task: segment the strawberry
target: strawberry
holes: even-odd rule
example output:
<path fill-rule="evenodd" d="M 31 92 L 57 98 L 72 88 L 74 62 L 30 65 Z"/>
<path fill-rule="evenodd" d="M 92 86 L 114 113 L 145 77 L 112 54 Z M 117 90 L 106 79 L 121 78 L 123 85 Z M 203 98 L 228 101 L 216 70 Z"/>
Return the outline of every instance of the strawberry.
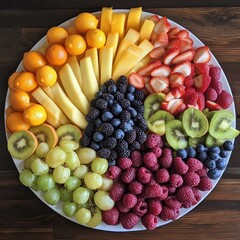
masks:
<path fill-rule="evenodd" d="M 194 59 L 193 58 L 194 63 L 206 63 L 210 61 L 211 57 L 211 55 L 210 50 L 208 46 L 203 46 L 201 47 L 200 47 L 195 50 L 195 54 Z"/>
<path fill-rule="evenodd" d="M 183 101 L 180 106 L 175 110 L 174 114 L 175 116 L 180 114 L 184 111 L 185 111 L 187 107 L 185 103 Z"/>
<path fill-rule="evenodd" d="M 165 48 L 166 47 L 167 47 L 169 41 L 167 33 L 163 32 L 159 34 L 158 33 L 154 41 L 154 47 L 156 47 L 161 46 Z"/>
<path fill-rule="evenodd" d="M 223 108 L 218 104 L 214 102 L 207 100 L 205 103 L 205 107 L 209 109 L 210 111 L 219 110 Z"/>
<path fill-rule="evenodd" d="M 193 105 L 197 104 L 198 99 L 198 95 L 195 89 L 191 87 L 187 87 L 183 96 L 182 95 L 182 99 L 183 99 L 185 104 L 188 105 Z"/>
<path fill-rule="evenodd" d="M 169 79 L 165 77 L 153 77 L 150 81 L 150 85 L 152 88 L 154 92 L 161 92 L 169 86 Z"/>
<path fill-rule="evenodd" d="M 152 15 L 149 20 L 151 20 L 155 23 L 157 23 L 160 19 L 161 18 L 157 15 Z"/>
<path fill-rule="evenodd" d="M 168 104 L 170 103 L 163 101 L 165 102 L 161 102 L 161 109 L 165 111 L 168 111 Z"/>
<path fill-rule="evenodd" d="M 153 44 L 157 38 L 159 34 L 154 32 L 152 32 L 150 38 L 150 40 Z"/>
<path fill-rule="evenodd" d="M 180 30 L 176 36 L 177 38 L 184 39 L 189 37 L 189 32 L 188 31 L 183 29 L 184 30 Z"/>
<path fill-rule="evenodd" d="M 151 71 L 151 76 L 156 77 L 168 77 L 171 71 L 171 68 L 168 66 L 163 64 L 161 65 L 160 66 L 156 68 Z"/>
<path fill-rule="evenodd" d="M 209 64 L 205 63 L 194 63 L 194 65 L 195 71 L 197 75 L 201 74 L 205 74 L 209 75 Z"/>
<path fill-rule="evenodd" d="M 167 33 L 170 29 L 171 28 L 171 24 L 169 23 L 167 18 L 165 16 L 163 17 L 156 22 L 154 27 L 153 30 L 154 33 L 158 33 L 158 34 L 163 32 Z"/>
<path fill-rule="evenodd" d="M 192 76 L 188 75 L 190 76 L 185 77 L 184 81 L 184 85 L 187 87 L 192 87 L 193 85 L 193 80 Z"/>
<path fill-rule="evenodd" d="M 173 39 L 169 42 L 167 49 L 178 48 L 180 47 L 180 44 L 181 40 L 177 38 Z"/>
<path fill-rule="evenodd" d="M 233 101 L 233 97 L 228 91 L 224 90 L 222 90 L 222 91 L 218 96 L 216 102 L 218 104 L 224 109 L 226 109 L 230 107 Z"/>
<path fill-rule="evenodd" d="M 174 59 L 179 53 L 179 48 L 170 48 L 172 49 L 168 49 L 163 56 L 163 63 L 166 65 L 170 65 L 173 58 Z"/>
<path fill-rule="evenodd" d="M 149 76 L 143 76 L 144 85 L 145 84 L 146 84 L 150 82 L 151 77 Z"/>
<path fill-rule="evenodd" d="M 182 62 L 184 63 L 180 63 L 175 66 L 172 70 L 172 73 L 177 72 L 181 73 L 186 77 L 190 75 L 192 70 L 191 67 L 191 63 L 189 62 Z"/>
<path fill-rule="evenodd" d="M 186 41 L 192 45 L 193 45 L 193 41 L 190 37 L 186 37 L 185 39 L 184 37 L 184 41 Z"/>
<path fill-rule="evenodd" d="M 176 99 L 180 98 L 184 95 L 185 91 L 185 87 L 183 86 L 181 86 L 177 88 L 173 88 L 165 97 L 165 101 L 169 101 L 175 98 Z"/>
<path fill-rule="evenodd" d="M 160 46 L 153 48 L 149 54 L 150 57 L 154 59 L 159 59 L 164 55 L 165 51 L 164 47 Z"/>
<path fill-rule="evenodd" d="M 207 87 L 209 88 L 205 91 L 204 96 L 205 94 L 205 99 L 207 100 L 214 101 L 212 102 L 216 101 L 217 97 L 218 97 L 217 93 L 215 89 L 211 87 Z"/>
<path fill-rule="evenodd" d="M 184 80 L 185 78 L 183 74 L 182 73 L 174 72 L 176 73 L 172 73 L 169 75 L 170 87 L 172 88 L 179 87 L 184 85 Z"/>
<path fill-rule="evenodd" d="M 215 92 L 216 91 L 218 95 L 222 92 L 223 88 L 222 82 L 220 81 L 216 81 L 211 79 L 210 87 L 211 86 L 214 90 L 215 88 Z"/>
<path fill-rule="evenodd" d="M 144 81 L 143 76 L 139 75 L 141 74 L 135 73 L 131 73 L 128 78 L 129 79 L 129 83 L 135 87 L 135 88 L 140 89 L 144 88 Z"/>
<path fill-rule="evenodd" d="M 216 81 L 220 81 L 221 75 L 221 68 L 217 66 L 210 66 L 209 70 L 209 74 L 212 80 L 210 80 L 214 82 Z"/>
<path fill-rule="evenodd" d="M 179 49 L 180 47 L 180 53 L 184 52 L 190 49 L 193 49 L 192 43 L 191 43 L 188 41 L 184 39 L 185 40 L 181 39 L 180 42 Z"/>
<path fill-rule="evenodd" d="M 148 64 L 148 65 L 141 68 L 137 71 L 137 73 L 143 76 L 150 76 L 152 70 L 157 67 L 161 65 L 161 61 L 160 60 L 156 60 L 152 62 Z"/>
<path fill-rule="evenodd" d="M 204 93 L 207 89 L 209 86 L 211 81 L 211 77 L 206 74 L 200 74 L 193 78 L 193 83 L 195 87 L 198 91 L 200 91 Z"/>
<path fill-rule="evenodd" d="M 172 64 L 178 64 L 182 62 L 188 61 L 191 62 L 193 60 L 194 54 L 195 51 L 192 49 L 188 49 L 190 50 L 186 50 L 186 51 L 179 54 L 172 60 Z"/>
<path fill-rule="evenodd" d="M 154 92 L 149 82 L 147 83 L 145 83 L 145 87 L 148 92 L 148 93 L 152 94 L 150 93 L 154 93 Z"/>
<path fill-rule="evenodd" d="M 181 99 L 174 99 L 170 100 L 167 108 L 169 112 L 173 115 L 176 115 L 177 113 L 177 111 L 180 106 L 183 102 L 183 100 Z"/>
<path fill-rule="evenodd" d="M 180 30 L 178 29 L 180 28 L 174 27 L 172 28 L 168 31 L 168 36 L 170 41 L 171 40 L 175 38 L 176 38 L 176 37 Z"/>
<path fill-rule="evenodd" d="M 170 92 L 170 88 L 168 87 L 166 88 L 161 92 L 164 93 L 165 95 L 168 94 Z"/>
<path fill-rule="evenodd" d="M 197 104 L 200 111 L 202 111 L 205 107 L 205 97 L 203 93 L 199 91 L 197 91 L 198 97 Z"/>

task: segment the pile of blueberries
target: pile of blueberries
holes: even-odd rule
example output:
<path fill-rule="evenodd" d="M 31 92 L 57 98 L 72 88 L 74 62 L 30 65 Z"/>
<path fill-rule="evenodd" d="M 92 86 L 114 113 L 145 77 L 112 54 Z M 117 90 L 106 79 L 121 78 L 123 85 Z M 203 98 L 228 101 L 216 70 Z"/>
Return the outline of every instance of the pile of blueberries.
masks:
<path fill-rule="evenodd" d="M 145 97 L 144 93 L 128 83 L 126 76 L 120 76 L 118 80 L 114 81 L 111 79 L 104 83 L 100 88 L 95 97 L 91 102 L 91 108 L 86 117 L 88 124 L 80 141 L 81 147 L 89 147 L 95 150 L 98 156 L 106 159 L 109 161 L 109 165 L 115 165 L 117 158 L 124 157 L 129 157 L 132 150 L 138 150 L 141 148 L 141 144 L 145 142 L 147 135 L 146 137 L 147 124 L 143 116 L 144 110 L 143 101 Z"/>
<path fill-rule="evenodd" d="M 234 146 L 233 142 L 229 140 L 226 140 L 221 147 L 217 146 L 212 146 L 208 148 L 202 144 L 198 144 L 195 148 L 193 147 L 189 147 L 185 149 L 183 149 L 177 150 L 176 155 L 184 160 L 192 157 L 197 159 L 201 161 L 208 170 L 208 177 L 212 179 L 217 179 L 219 178 L 221 174 L 221 170 L 225 169 L 227 165 L 227 157 L 229 156 L 229 152 L 233 150 Z"/>

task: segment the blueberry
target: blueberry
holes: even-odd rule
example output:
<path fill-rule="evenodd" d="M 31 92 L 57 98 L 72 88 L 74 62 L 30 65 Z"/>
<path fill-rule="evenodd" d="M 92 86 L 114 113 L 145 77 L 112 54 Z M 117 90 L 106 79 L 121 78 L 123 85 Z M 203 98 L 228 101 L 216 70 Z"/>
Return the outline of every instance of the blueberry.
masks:
<path fill-rule="evenodd" d="M 108 106 L 111 107 L 112 107 L 114 103 L 113 99 L 110 99 L 108 102 Z"/>
<path fill-rule="evenodd" d="M 216 161 L 219 159 L 219 155 L 216 153 L 211 153 L 213 152 L 209 153 L 208 157 L 213 160 Z"/>
<path fill-rule="evenodd" d="M 108 122 L 109 121 L 113 118 L 113 114 L 110 112 L 107 111 L 102 114 L 102 119 L 104 122 Z"/>
<path fill-rule="evenodd" d="M 125 134 L 124 133 L 121 129 L 117 129 L 116 131 L 115 129 L 114 136 L 117 140 L 119 140 L 123 139 Z"/>
<path fill-rule="evenodd" d="M 212 169 L 216 168 L 216 162 L 215 161 L 211 159 L 207 159 L 204 164 L 206 168 L 211 169 Z"/>
<path fill-rule="evenodd" d="M 101 142 L 102 141 L 104 137 L 102 133 L 99 132 L 95 132 L 93 135 L 93 140 L 96 142 Z"/>
<path fill-rule="evenodd" d="M 216 167 L 215 169 L 213 169 L 209 170 L 207 174 L 209 178 L 214 179 L 218 179 L 220 177 L 221 173 Z"/>
<path fill-rule="evenodd" d="M 107 92 L 107 87 L 104 85 L 103 84 L 100 88 L 100 89 L 103 93 Z"/>
<path fill-rule="evenodd" d="M 95 120 L 95 127 L 97 128 L 101 126 L 102 122 L 103 121 L 99 118 Z"/>
<path fill-rule="evenodd" d="M 122 122 L 120 126 L 120 128 L 123 132 L 127 132 L 133 130 L 133 127 L 131 123 L 129 122 Z"/>
<path fill-rule="evenodd" d="M 93 141 L 92 141 L 90 145 L 90 148 L 94 149 L 96 151 L 100 149 L 100 148 L 99 144 Z"/>
<path fill-rule="evenodd" d="M 95 95 L 95 98 L 100 98 L 102 96 L 103 92 L 102 91 L 98 91 Z"/>
<path fill-rule="evenodd" d="M 113 118 L 111 122 L 112 126 L 114 127 L 118 127 L 121 123 L 120 119 L 116 118 Z"/>
<path fill-rule="evenodd" d="M 113 115 L 118 116 L 122 111 L 122 107 L 117 103 L 113 105 L 112 110 Z"/>
<path fill-rule="evenodd" d="M 208 157 L 208 156 L 207 152 L 203 151 L 204 152 L 197 153 L 196 158 L 197 156 L 197 160 L 198 158 L 201 162 L 205 162 Z"/>
<path fill-rule="evenodd" d="M 134 122 L 131 118 L 129 121 L 129 124 L 134 125 Z"/>
<path fill-rule="evenodd" d="M 108 162 L 108 166 L 115 166 L 116 164 L 116 160 L 109 160 Z"/>
<path fill-rule="evenodd" d="M 201 153 L 202 151 L 203 153 L 205 149 L 204 145 L 200 144 L 199 143 L 196 147 L 196 152 Z"/>
<path fill-rule="evenodd" d="M 130 93 L 134 93 L 135 89 L 135 87 L 134 86 L 129 84 L 127 87 L 127 91 Z"/>
<path fill-rule="evenodd" d="M 135 118 L 137 115 L 138 114 L 136 110 L 135 109 L 130 107 L 129 111 L 130 111 L 132 117 Z"/>
<path fill-rule="evenodd" d="M 208 152 L 210 153 L 214 153 L 219 154 L 220 152 L 220 148 L 217 146 L 212 146 L 208 148 Z"/>
<path fill-rule="evenodd" d="M 232 151 L 234 147 L 233 142 L 228 140 L 229 141 L 225 141 L 223 144 L 223 149 L 228 151 Z"/>
<path fill-rule="evenodd" d="M 134 96 L 132 93 L 126 93 L 125 97 L 126 95 L 126 99 L 128 99 L 131 103 L 133 101 L 135 97 Z"/>
<path fill-rule="evenodd" d="M 219 155 L 220 157 L 225 158 L 228 156 L 228 151 L 227 151 L 223 149 L 221 149 Z"/>
<path fill-rule="evenodd" d="M 114 94 L 117 90 L 117 88 L 115 84 L 110 84 L 112 85 L 108 86 L 108 92 L 112 94 Z"/>
<path fill-rule="evenodd" d="M 217 169 L 221 170 L 225 169 L 227 165 L 227 161 L 224 159 L 220 158 L 220 159 L 216 161 L 216 165 Z"/>
<path fill-rule="evenodd" d="M 187 156 L 187 151 L 184 149 L 179 149 L 180 150 L 177 150 L 176 154 L 178 155 L 176 156 L 183 158 L 181 159 L 185 159 Z"/>
<path fill-rule="evenodd" d="M 189 158 L 197 156 L 196 155 L 196 151 L 193 147 L 189 147 L 185 150 L 187 151 L 187 157 Z"/>

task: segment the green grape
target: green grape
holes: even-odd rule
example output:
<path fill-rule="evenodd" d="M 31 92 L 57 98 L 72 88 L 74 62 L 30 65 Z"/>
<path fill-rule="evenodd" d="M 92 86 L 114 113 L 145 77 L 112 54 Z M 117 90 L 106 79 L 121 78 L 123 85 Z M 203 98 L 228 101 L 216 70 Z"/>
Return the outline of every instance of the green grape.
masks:
<path fill-rule="evenodd" d="M 102 216 L 101 212 L 99 208 L 95 207 L 94 210 L 93 214 L 92 212 L 92 216 L 90 220 L 90 222 L 89 220 L 86 224 L 86 226 L 93 228 L 101 224 L 102 220 Z"/>
<path fill-rule="evenodd" d="M 31 189 L 35 190 L 33 191 L 38 191 L 39 189 L 37 185 L 38 184 L 33 184 L 35 185 L 31 186 Z"/>
<path fill-rule="evenodd" d="M 77 209 L 77 204 L 74 202 L 68 201 L 64 201 L 62 205 L 62 209 L 64 214 L 69 217 L 75 216 L 73 215 L 76 213 Z"/>
<path fill-rule="evenodd" d="M 79 158 L 81 164 L 87 164 L 93 161 L 94 158 L 95 160 L 96 156 L 96 151 L 90 148 L 84 147 L 85 148 L 80 148 L 77 152 L 77 154 Z"/>
<path fill-rule="evenodd" d="M 38 189 L 45 192 L 46 191 L 54 187 L 55 187 L 55 182 L 52 175 L 51 175 L 47 173 L 46 174 L 40 175 L 37 180 L 37 185 Z"/>
<path fill-rule="evenodd" d="M 49 167 L 48 166 L 44 161 L 39 158 L 37 158 L 32 162 L 31 167 L 32 172 L 36 175 L 41 175 L 47 173 L 49 171 Z"/>
<path fill-rule="evenodd" d="M 80 165 L 80 166 L 76 168 L 73 172 L 73 176 L 75 176 L 79 178 L 79 179 L 83 179 L 85 174 L 89 171 L 89 168 L 85 165 Z"/>
<path fill-rule="evenodd" d="M 67 155 L 65 151 L 58 146 L 56 146 L 48 152 L 46 156 L 46 162 L 49 167 L 54 168 L 60 165 L 65 163 L 66 157 Z"/>
<path fill-rule="evenodd" d="M 100 174 L 92 172 L 89 172 L 84 175 L 84 182 L 88 188 L 94 190 L 100 188 L 102 185 L 102 178 Z"/>
<path fill-rule="evenodd" d="M 94 196 L 94 201 L 96 205 L 99 209 L 104 211 L 109 210 L 113 207 L 115 203 L 111 198 L 107 192 L 99 190 L 99 191 L 96 192 Z"/>
<path fill-rule="evenodd" d="M 77 153 L 73 151 L 69 151 L 68 153 L 67 151 L 67 155 L 66 158 L 65 163 L 70 169 L 72 171 L 78 167 L 79 165 L 80 167 L 80 163 Z"/>
<path fill-rule="evenodd" d="M 49 151 L 50 149 L 49 150 L 49 146 L 46 142 L 42 142 L 40 143 L 39 143 L 35 151 L 38 157 L 43 158 L 44 158 Z"/>
<path fill-rule="evenodd" d="M 83 187 L 78 187 L 78 188 L 74 190 L 73 195 L 73 200 L 78 204 L 85 204 L 89 199 L 90 194 L 89 190 Z"/>
<path fill-rule="evenodd" d="M 85 224 L 90 221 L 91 217 L 91 213 L 90 210 L 89 210 L 85 208 L 81 208 L 76 212 L 75 217 L 78 223 L 83 224 Z"/>
<path fill-rule="evenodd" d="M 34 160 L 38 158 L 40 158 L 35 154 L 37 153 L 33 153 L 32 156 L 31 154 L 29 158 L 28 156 L 28 158 L 24 160 L 24 168 L 26 169 L 30 169 L 31 171 L 31 165 Z"/>
<path fill-rule="evenodd" d="M 55 182 L 60 184 L 64 184 L 69 178 L 71 173 L 70 169 L 67 167 L 65 167 L 61 165 L 60 165 L 55 168 L 54 167 L 53 173 L 53 177 Z"/>
<path fill-rule="evenodd" d="M 71 191 L 71 190 L 75 190 L 76 188 L 80 187 L 81 183 L 81 180 L 78 178 L 74 176 L 70 176 L 66 182 L 64 183 L 64 187 Z"/>
<path fill-rule="evenodd" d="M 99 190 L 108 191 L 110 190 L 113 184 L 113 180 L 104 175 L 102 175 L 102 179 L 103 181 L 102 185 L 99 189 Z"/>
<path fill-rule="evenodd" d="M 35 185 L 37 180 L 37 176 L 34 174 L 28 169 L 25 169 L 21 171 L 19 175 L 19 179 L 22 184 L 27 187 L 31 187 Z"/>
<path fill-rule="evenodd" d="M 59 202 L 60 198 L 60 190 L 56 187 L 54 187 L 50 189 L 46 192 L 45 192 L 44 196 L 47 203 L 51 205 L 55 205 Z"/>
<path fill-rule="evenodd" d="M 92 161 L 91 166 L 92 171 L 101 175 L 105 173 L 107 171 L 108 167 L 108 161 L 106 159 L 97 157 L 98 158 L 96 158 Z"/>
<path fill-rule="evenodd" d="M 62 138 L 59 143 L 59 146 L 66 152 L 68 152 L 76 150 L 79 146 L 79 145 L 76 141 L 68 139 L 66 139 Z"/>
<path fill-rule="evenodd" d="M 94 197 L 95 191 L 91 189 L 87 188 L 90 194 L 89 197 L 89 199 L 93 199 Z"/>
<path fill-rule="evenodd" d="M 64 188 L 60 188 L 60 200 L 65 201 L 72 201 L 73 199 L 73 191 L 69 191 L 68 189 Z"/>

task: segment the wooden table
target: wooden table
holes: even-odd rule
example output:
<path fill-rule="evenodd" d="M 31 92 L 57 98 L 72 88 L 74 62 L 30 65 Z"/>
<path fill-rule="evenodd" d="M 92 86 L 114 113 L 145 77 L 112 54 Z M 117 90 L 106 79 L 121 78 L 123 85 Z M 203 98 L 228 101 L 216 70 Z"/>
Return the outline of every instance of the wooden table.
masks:
<path fill-rule="evenodd" d="M 228 166 L 217 186 L 204 201 L 188 214 L 176 221 L 152 231 L 117 233 L 92 230 L 76 224 L 57 214 L 36 197 L 31 190 L 21 185 L 18 179 L 18 172 L 6 148 L 6 142 L 4 128 L 4 105 L 6 94 L 8 77 L 16 68 L 22 57 L 24 52 L 29 50 L 40 38 L 46 34 L 47 29 L 73 17 L 81 12 L 101 10 L 102 6 L 111 6 L 115 8 L 129 8 L 137 5 L 123 1 L 117 3 L 106 1 L 91 1 L 87 4 L 82 1 L 56 1 L 36 1 L 35 6 L 32 1 L 9 1 L 0 1 L 0 79 L 1 83 L 0 94 L 1 114 L 0 112 L 1 130 L 0 139 L 1 143 L 0 160 L 0 239 L 7 240 L 26 239 L 57 239 L 120 239 L 161 239 L 176 240 L 194 239 L 225 240 L 240 239 L 240 163 L 239 159 L 240 151 L 240 138 L 236 138 L 235 147 Z M 166 16 L 170 19 L 184 26 L 209 46 L 221 65 L 228 79 L 235 99 L 237 116 L 237 126 L 240 130 L 240 82 L 239 78 L 240 72 L 240 4 L 235 1 L 221 1 L 217 5 L 216 1 L 201 1 L 202 6 L 196 1 L 189 2 L 185 1 L 170 1 L 138 1 L 138 6 L 143 6 L 143 10 Z"/>

